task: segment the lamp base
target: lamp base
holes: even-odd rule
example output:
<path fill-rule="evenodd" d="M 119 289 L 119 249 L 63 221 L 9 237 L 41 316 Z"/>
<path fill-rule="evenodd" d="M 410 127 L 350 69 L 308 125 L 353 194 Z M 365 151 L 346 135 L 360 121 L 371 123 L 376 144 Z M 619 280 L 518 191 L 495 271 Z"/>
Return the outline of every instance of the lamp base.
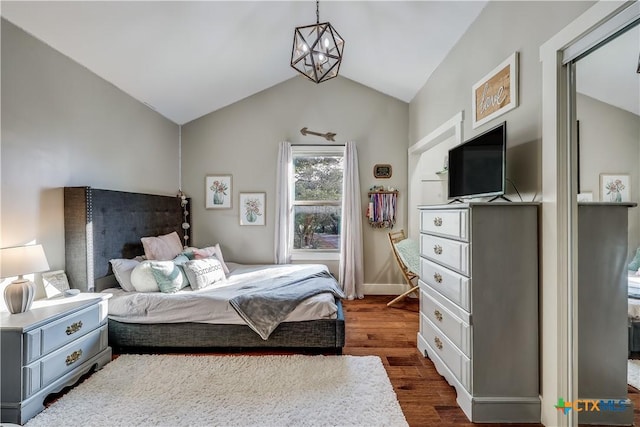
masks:
<path fill-rule="evenodd" d="M 29 310 L 34 299 L 35 293 L 35 285 L 32 281 L 25 279 L 16 279 L 5 288 L 4 295 L 5 302 L 9 312 L 13 314 L 25 312 Z"/>

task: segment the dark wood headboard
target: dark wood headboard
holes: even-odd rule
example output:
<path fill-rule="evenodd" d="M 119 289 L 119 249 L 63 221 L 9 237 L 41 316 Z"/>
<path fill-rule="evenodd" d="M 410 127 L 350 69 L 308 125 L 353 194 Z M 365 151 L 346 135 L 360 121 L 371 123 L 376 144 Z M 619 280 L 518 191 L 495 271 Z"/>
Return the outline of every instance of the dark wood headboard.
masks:
<path fill-rule="evenodd" d="M 71 288 L 79 289 L 84 292 L 93 292 L 117 285 L 109 260 L 116 258 L 130 258 L 145 254 L 141 242 L 142 237 L 163 235 L 176 231 L 181 238 L 185 234 L 182 225 L 184 221 L 183 210 L 178 197 L 95 189 L 88 187 L 64 187 L 65 262 L 65 269 Z M 191 222 L 191 215 L 187 215 L 187 222 Z"/>

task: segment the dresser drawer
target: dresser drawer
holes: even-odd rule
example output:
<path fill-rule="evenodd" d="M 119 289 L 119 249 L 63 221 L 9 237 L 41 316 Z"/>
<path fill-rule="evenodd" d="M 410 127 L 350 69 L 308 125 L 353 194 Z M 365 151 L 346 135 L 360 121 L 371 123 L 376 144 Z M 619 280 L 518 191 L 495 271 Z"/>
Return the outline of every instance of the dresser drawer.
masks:
<path fill-rule="evenodd" d="M 108 341 L 108 333 L 107 324 L 70 343 L 40 360 L 40 369 L 43 385 L 47 385 L 56 379 L 79 366 L 107 347 Z"/>
<path fill-rule="evenodd" d="M 421 255 L 430 259 L 440 264 L 453 269 L 468 276 L 470 275 L 469 260 L 469 244 L 457 241 L 437 237 L 425 234 L 421 235 L 420 249 Z"/>
<path fill-rule="evenodd" d="M 443 334 L 438 330 L 432 322 L 423 315 L 421 315 L 421 334 L 428 344 L 437 354 L 467 391 L 471 391 L 471 360 L 466 356 Z"/>
<path fill-rule="evenodd" d="M 420 301 L 420 312 L 424 314 L 438 329 L 442 333 L 448 337 L 467 357 L 471 357 L 471 327 L 467 324 L 457 317 L 425 292 L 421 290 Z"/>
<path fill-rule="evenodd" d="M 420 228 L 422 232 L 439 235 L 465 241 L 468 241 L 468 210 L 462 209 L 460 210 L 422 210 L 420 220 Z"/>
<path fill-rule="evenodd" d="M 471 310 L 470 303 L 470 279 L 467 277 L 454 272 L 440 265 L 423 258 L 421 258 L 420 269 L 420 280 L 424 282 L 437 291 L 468 312 Z"/>
<path fill-rule="evenodd" d="M 106 301 L 93 305 L 85 309 L 72 313 L 65 317 L 46 325 L 39 329 L 34 331 L 30 331 L 25 337 L 25 363 L 29 363 L 41 356 L 45 355 L 54 350 L 61 347 L 95 329 L 102 323 L 106 322 Z"/>

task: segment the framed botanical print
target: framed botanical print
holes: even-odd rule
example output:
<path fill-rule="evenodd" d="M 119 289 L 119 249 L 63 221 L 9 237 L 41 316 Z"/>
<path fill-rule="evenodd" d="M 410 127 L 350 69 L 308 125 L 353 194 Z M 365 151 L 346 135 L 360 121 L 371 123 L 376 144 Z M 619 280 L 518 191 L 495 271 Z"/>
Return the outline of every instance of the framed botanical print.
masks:
<path fill-rule="evenodd" d="M 206 209 L 230 209 L 232 206 L 232 175 L 207 175 L 205 179 L 205 205 Z"/>
<path fill-rule="evenodd" d="M 240 225 L 265 225 L 266 214 L 265 210 L 266 200 L 266 193 L 262 192 L 256 193 L 239 193 L 239 213 Z"/>
<path fill-rule="evenodd" d="M 600 201 L 607 202 L 630 202 L 630 174 L 612 174 L 602 173 L 600 176 Z"/>

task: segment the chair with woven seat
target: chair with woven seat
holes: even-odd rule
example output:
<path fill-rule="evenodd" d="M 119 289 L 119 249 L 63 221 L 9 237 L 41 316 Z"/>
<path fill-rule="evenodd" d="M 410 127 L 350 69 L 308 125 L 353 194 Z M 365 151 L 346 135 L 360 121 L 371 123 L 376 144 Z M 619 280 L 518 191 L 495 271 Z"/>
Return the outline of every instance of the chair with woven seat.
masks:
<path fill-rule="evenodd" d="M 399 230 L 401 231 L 388 233 L 389 240 L 391 245 L 394 256 L 398 264 L 402 274 L 407 283 L 410 287 L 410 289 L 392 300 L 386 305 L 389 306 L 402 300 L 411 294 L 418 290 L 417 280 L 419 275 L 419 245 L 414 241 L 408 238 L 403 230 Z"/>

